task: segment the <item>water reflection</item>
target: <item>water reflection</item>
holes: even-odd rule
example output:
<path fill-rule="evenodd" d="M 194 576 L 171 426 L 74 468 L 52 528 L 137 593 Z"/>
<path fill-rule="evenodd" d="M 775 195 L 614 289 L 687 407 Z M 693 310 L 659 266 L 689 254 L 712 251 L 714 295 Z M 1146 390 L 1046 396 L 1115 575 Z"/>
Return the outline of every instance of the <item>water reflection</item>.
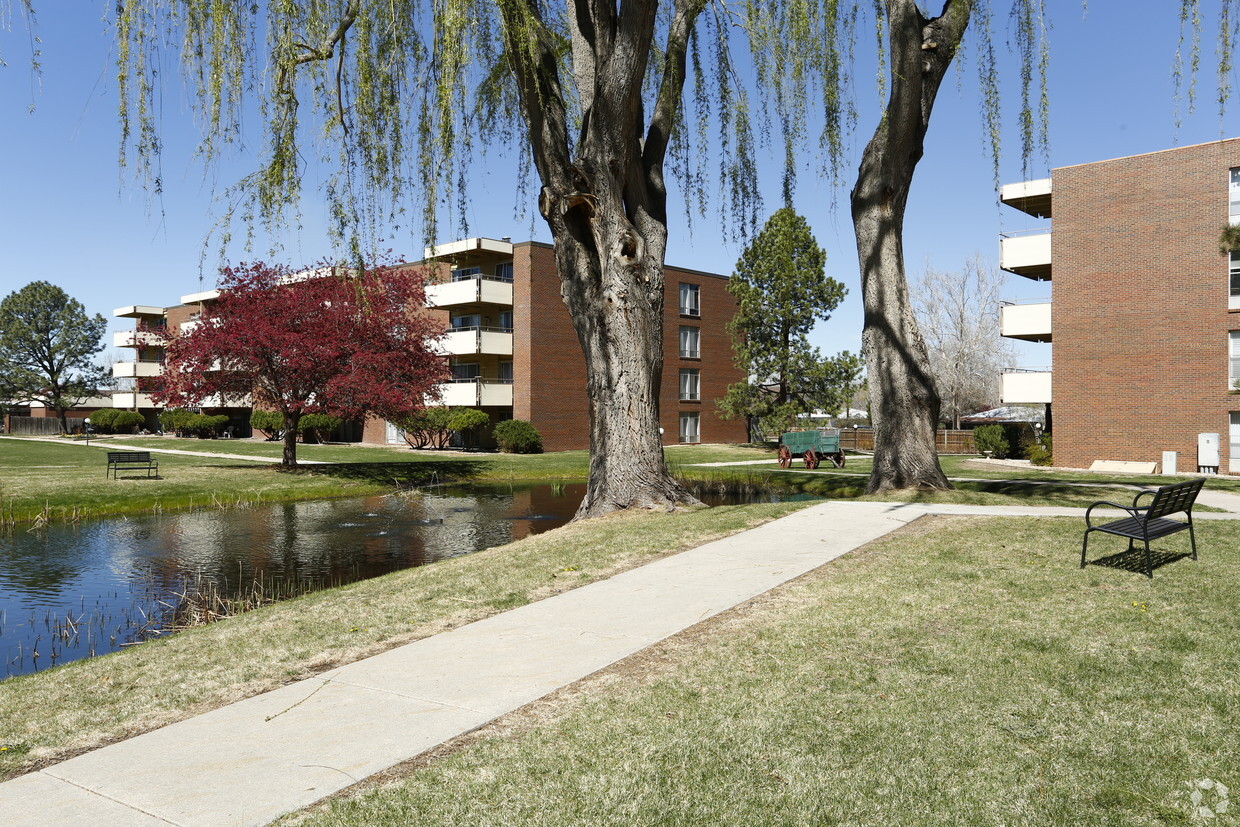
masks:
<path fill-rule="evenodd" d="M 170 622 L 169 615 L 190 583 L 206 583 L 224 595 L 240 594 L 258 582 L 292 592 L 346 583 L 499 545 L 563 525 L 570 519 L 584 495 L 585 484 L 547 484 L 522 489 L 474 487 L 346 500 L 314 501 L 220 511 L 204 511 L 56 526 L 30 531 L 19 528 L 0 535 L 0 652 L 6 677 L 109 651 L 159 633 Z"/>

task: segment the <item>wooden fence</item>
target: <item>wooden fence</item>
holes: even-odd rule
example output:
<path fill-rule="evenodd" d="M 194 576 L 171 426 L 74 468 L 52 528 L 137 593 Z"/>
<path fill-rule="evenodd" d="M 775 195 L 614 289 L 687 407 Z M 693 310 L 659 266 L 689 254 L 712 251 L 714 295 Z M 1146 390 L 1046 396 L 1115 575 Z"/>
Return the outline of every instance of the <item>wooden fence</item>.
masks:
<path fill-rule="evenodd" d="M 5 418 L 8 424 L 7 429 L 9 433 L 31 435 L 55 435 L 61 432 L 60 423 L 58 419 L 54 417 L 9 416 Z M 84 426 L 85 418 L 75 418 L 71 417 L 66 420 L 71 433 L 80 431 Z"/>
<path fill-rule="evenodd" d="M 946 454 L 976 454 L 972 430 L 953 430 L 941 429 L 936 432 L 936 446 L 939 453 Z M 841 446 L 846 450 L 869 452 L 874 451 L 874 434 L 872 429 L 861 429 L 841 428 Z"/>

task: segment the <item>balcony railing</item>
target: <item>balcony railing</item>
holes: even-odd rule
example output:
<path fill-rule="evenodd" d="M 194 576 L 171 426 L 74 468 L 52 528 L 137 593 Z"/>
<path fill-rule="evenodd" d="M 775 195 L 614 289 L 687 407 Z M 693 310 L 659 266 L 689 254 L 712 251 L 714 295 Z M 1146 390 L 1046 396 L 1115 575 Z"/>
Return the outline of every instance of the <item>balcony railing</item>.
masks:
<path fill-rule="evenodd" d="M 1039 342 L 1052 342 L 1052 316 L 1050 299 L 1046 298 L 1035 300 L 1021 300 L 1017 302 L 1003 302 L 1000 309 L 1001 335 L 1008 338 Z"/>
<path fill-rule="evenodd" d="M 513 287 L 512 282 L 485 276 L 471 276 L 426 286 L 427 304 L 433 307 L 447 307 L 480 303 L 513 306 Z"/>
<path fill-rule="evenodd" d="M 447 331 L 440 343 L 440 350 L 447 355 L 488 355 L 509 356 L 513 355 L 513 337 L 512 328 L 490 327 L 472 327 L 454 328 Z"/>
<path fill-rule="evenodd" d="M 112 376 L 120 378 L 156 377 L 163 373 L 163 363 L 156 361 L 141 361 L 131 362 L 117 362 L 112 365 Z"/>
<path fill-rule="evenodd" d="M 513 380 L 475 377 L 450 380 L 439 387 L 441 395 L 440 404 L 447 406 L 482 407 L 505 407 L 513 405 Z"/>
<path fill-rule="evenodd" d="M 1052 232 L 1049 228 L 1027 231 L 1002 233 L 1000 241 L 1000 268 L 1036 280 L 1050 280 L 1052 272 Z"/>
<path fill-rule="evenodd" d="M 113 339 L 113 347 L 164 347 L 167 343 L 167 336 L 161 332 L 151 331 L 126 330 L 115 332 Z"/>
<path fill-rule="evenodd" d="M 1004 404 L 1043 404 L 1052 402 L 1052 372 L 1050 367 L 1040 367 L 1038 368 L 1005 368 L 1002 375 L 1001 400 Z"/>

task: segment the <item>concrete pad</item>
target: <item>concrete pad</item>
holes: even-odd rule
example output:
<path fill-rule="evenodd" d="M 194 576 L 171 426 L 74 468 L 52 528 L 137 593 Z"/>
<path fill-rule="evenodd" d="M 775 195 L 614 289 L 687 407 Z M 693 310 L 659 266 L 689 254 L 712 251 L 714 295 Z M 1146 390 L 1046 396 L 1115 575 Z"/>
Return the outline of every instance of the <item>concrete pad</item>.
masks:
<path fill-rule="evenodd" d="M 1105 460 L 1095 460 L 1089 468 L 1090 471 L 1142 474 L 1154 474 L 1158 466 L 1158 462 L 1144 462 Z"/>
<path fill-rule="evenodd" d="M 485 714 L 312 678 L 69 760 L 44 770 L 45 774 L 179 825 L 259 825 L 317 800 L 488 721 Z M 0 785 L 0 810 L 7 807 L 8 785 Z M 79 811 L 79 822 L 94 808 Z"/>
<path fill-rule="evenodd" d="M 166 827 L 170 822 L 152 816 L 40 772 L 36 772 L 9 781 L 0 786 L 0 822 L 7 827 L 47 827 L 51 825 L 73 825 L 88 822 L 93 827 Z"/>

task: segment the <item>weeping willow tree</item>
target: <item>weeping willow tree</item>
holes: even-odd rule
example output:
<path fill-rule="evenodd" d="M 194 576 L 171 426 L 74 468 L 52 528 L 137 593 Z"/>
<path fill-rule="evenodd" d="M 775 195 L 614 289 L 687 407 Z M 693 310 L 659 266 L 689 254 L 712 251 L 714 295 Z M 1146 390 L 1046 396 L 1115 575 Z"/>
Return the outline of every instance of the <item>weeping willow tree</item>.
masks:
<path fill-rule="evenodd" d="M 668 474 L 661 453 L 658 418 L 668 194 L 665 174 L 679 176 L 689 214 L 709 197 L 741 237 L 755 230 L 759 211 L 747 86 L 761 89 L 765 116 L 776 118 L 785 156 L 784 201 L 790 201 L 801 156 L 814 144 L 808 123 L 822 122 L 816 147 L 825 175 L 840 183 L 850 133 L 858 121 L 852 74 L 858 43 L 872 31 L 877 54 L 879 95 L 887 100 L 864 150 L 850 200 L 861 270 L 865 353 L 877 450 L 868 490 L 948 486 L 933 445 L 940 404 L 908 294 L 902 243 L 904 212 L 939 88 L 963 48 L 974 53 L 985 126 L 996 171 L 999 147 L 999 85 L 990 0 L 943 0 L 936 15 L 914 0 L 662 0 L 563 0 L 284 0 L 238 4 L 224 0 L 117 0 L 123 163 L 133 160 L 150 188 L 160 189 L 158 123 L 165 55 L 175 55 L 203 130 L 202 156 L 213 162 L 239 141 L 246 102 L 255 100 L 266 131 L 262 168 L 228 191 L 225 218 L 278 230 L 299 198 L 305 154 L 315 152 L 337 171 L 322 190 L 343 242 L 358 245 L 374 228 L 402 220 L 410 204 L 420 209 L 427 239 L 433 239 L 438 211 L 456 208 L 463 222 L 471 157 L 499 143 L 517 147 L 522 168 L 538 173 L 538 210 L 551 231 L 562 290 L 585 357 L 592 417 L 589 488 L 578 517 L 631 507 L 672 507 L 692 500 Z M 1020 67 L 1019 121 L 1026 164 L 1043 139 L 1047 115 L 1044 0 L 1011 0 L 1010 12 Z M 1190 105 L 1202 22 L 1197 0 L 1181 0 L 1181 46 L 1190 41 Z M 1221 0 L 1219 105 L 1226 101 L 1234 27 L 1229 0 Z M 743 78 L 731 58 L 732 39 L 749 37 L 754 75 Z"/>
<path fill-rule="evenodd" d="M 438 212 L 457 207 L 463 227 L 472 155 L 497 145 L 514 144 L 538 178 L 537 209 L 551 231 L 562 292 L 585 356 L 590 417 L 590 484 L 577 517 L 595 516 L 624 507 L 668 508 L 697 501 L 671 477 L 663 460 L 658 409 L 663 357 L 664 263 L 668 216 L 665 168 L 672 165 L 699 194 L 706 177 L 692 159 L 704 156 L 721 163 L 722 202 L 741 228 L 758 220 L 745 101 L 733 88 L 723 6 L 704 16 L 707 0 L 630 0 L 621 4 L 571 0 L 562 6 L 542 0 L 285 0 L 242 4 L 221 0 L 120 0 L 116 11 L 123 164 L 133 161 L 149 187 L 159 189 L 160 105 L 165 54 L 176 55 L 204 136 L 199 152 L 212 162 L 241 140 L 241 122 L 249 99 L 256 100 L 266 131 L 263 166 L 228 192 L 226 218 L 279 231 L 299 198 L 306 152 L 324 151 L 323 162 L 337 170 L 323 189 L 342 242 L 355 246 L 419 206 L 426 238 L 434 239 Z M 691 63 L 697 77 L 690 96 L 684 94 Z M 718 132 L 686 128 L 685 123 L 716 124 Z"/>

